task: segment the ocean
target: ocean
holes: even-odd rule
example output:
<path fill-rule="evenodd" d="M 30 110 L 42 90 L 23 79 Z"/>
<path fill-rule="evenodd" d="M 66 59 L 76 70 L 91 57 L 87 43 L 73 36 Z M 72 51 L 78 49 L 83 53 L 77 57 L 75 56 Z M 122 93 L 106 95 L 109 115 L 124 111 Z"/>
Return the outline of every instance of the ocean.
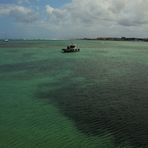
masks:
<path fill-rule="evenodd" d="M 80 52 L 66 53 L 62 53 L 60 50 L 72 42 L 69 40 L 11 40 L 7 42 L 0 41 L 0 148 L 148 148 L 148 43 L 144 42 L 109 41 L 77 40 L 72 40 L 80 47 Z"/>

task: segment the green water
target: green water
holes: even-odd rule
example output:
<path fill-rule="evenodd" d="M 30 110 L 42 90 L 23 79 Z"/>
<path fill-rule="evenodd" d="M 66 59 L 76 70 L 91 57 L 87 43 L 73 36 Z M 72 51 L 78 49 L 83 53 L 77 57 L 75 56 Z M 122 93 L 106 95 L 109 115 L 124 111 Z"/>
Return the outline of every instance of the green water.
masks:
<path fill-rule="evenodd" d="M 148 70 L 148 43 L 142 42 L 124 42 L 102 41 L 90 41 L 78 40 L 74 42 L 79 45 L 81 51 L 76 53 L 70 53 L 64 54 L 60 50 L 70 43 L 70 41 L 10 41 L 6 43 L 0 42 L 0 148 L 71 148 L 140 148 L 144 148 L 148 147 Z"/>

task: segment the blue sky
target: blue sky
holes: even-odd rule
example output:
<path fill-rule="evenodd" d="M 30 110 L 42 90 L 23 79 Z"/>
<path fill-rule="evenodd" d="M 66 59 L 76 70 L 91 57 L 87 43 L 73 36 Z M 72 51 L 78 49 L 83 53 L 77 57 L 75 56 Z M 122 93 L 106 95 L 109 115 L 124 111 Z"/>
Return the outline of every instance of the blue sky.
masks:
<path fill-rule="evenodd" d="M 0 0 L 0 3 L 3 4 L 17 4 L 24 3 L 25 4 L 26 3 L 27 5 L 28 2 L 32 4 L 38 4 L 40 6 L 45 6 L 47 4 L 51 4 L 51 6 L 56 7 L 60 7 L 67 3 L 71 2 L 71 0 L 30 0 L 32 1 L 24 0 L 19 0 L 21 1 L 17 0 Z"/>
<path fill-rule="evenodd" d="M 123 36 L 130 37 L 147 37 L 148 23 L 148 1 L 146 0 L 98 0 L 36 0 L 0 0 L 0 38 L 12 38 L 45 39 L 66 39 L 71 38 L 94 37 L 107 36 L 119 37 Z"/>
<path fill-rule="evenodd" d="M 20 20 L 20 22 L 14 19 L 12 15 L 0 15 L 0 38 L 47 38 L 49 37 L 50 39 L 50 34 L 52 34 L 50 31 L 48 34 L 47 30 L 41 27 L 36 27 L 32 27 L 33 24 L 23 24 Z M 12 7 L 14 7 L 14 5 L 21 6 L 26 8 L 30 8 L 33 10 L 39 9 L 37 13 L 39 13 L 41 18 L 43 18 L 46 16 L 43 16 L 45 12 L 44 13 L 45 6 L 50 4 L 52 7 L 56 8 L 60 8 L 64 6 L 66 4 L 72 1 L 70 0 L 0 0 L 0 3 L 1 7 L 5 7 L 5 6 L 9 5 Z M 40 29 L 40 33 L 38 32 Z M 8 7 L 7 9 L 9 9 Z M 36 30 L 34 29 L 36 28 Z"/>

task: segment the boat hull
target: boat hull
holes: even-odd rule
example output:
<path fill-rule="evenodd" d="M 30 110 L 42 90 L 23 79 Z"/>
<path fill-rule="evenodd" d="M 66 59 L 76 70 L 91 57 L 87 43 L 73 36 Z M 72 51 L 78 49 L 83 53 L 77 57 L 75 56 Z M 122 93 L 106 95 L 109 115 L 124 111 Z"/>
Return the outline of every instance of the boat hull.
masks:
<path fill-rule="evenodd" d="M 74 49 L 62 49 L 63 52 L 76 52 L 80 51 L 80 49 L 76 49 L 78 48 Z"/>

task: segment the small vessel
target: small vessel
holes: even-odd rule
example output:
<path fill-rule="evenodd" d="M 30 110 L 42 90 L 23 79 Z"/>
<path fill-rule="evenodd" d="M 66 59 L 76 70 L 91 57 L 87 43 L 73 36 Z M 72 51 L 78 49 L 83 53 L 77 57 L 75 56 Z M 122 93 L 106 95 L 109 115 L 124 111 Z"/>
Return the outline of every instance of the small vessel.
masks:
<path fill-rule="evenodd" d="M 5 39 L 4 42 L 8 42 L 8 39 Z"/>
<path fill-rule="evenodd" d="M 68 46 L 66 46 L 68 47 L 61 50 L 64 52 L 77 52 L 81 50 L 76 46 L 77 45 L 72 44 Z"/>

